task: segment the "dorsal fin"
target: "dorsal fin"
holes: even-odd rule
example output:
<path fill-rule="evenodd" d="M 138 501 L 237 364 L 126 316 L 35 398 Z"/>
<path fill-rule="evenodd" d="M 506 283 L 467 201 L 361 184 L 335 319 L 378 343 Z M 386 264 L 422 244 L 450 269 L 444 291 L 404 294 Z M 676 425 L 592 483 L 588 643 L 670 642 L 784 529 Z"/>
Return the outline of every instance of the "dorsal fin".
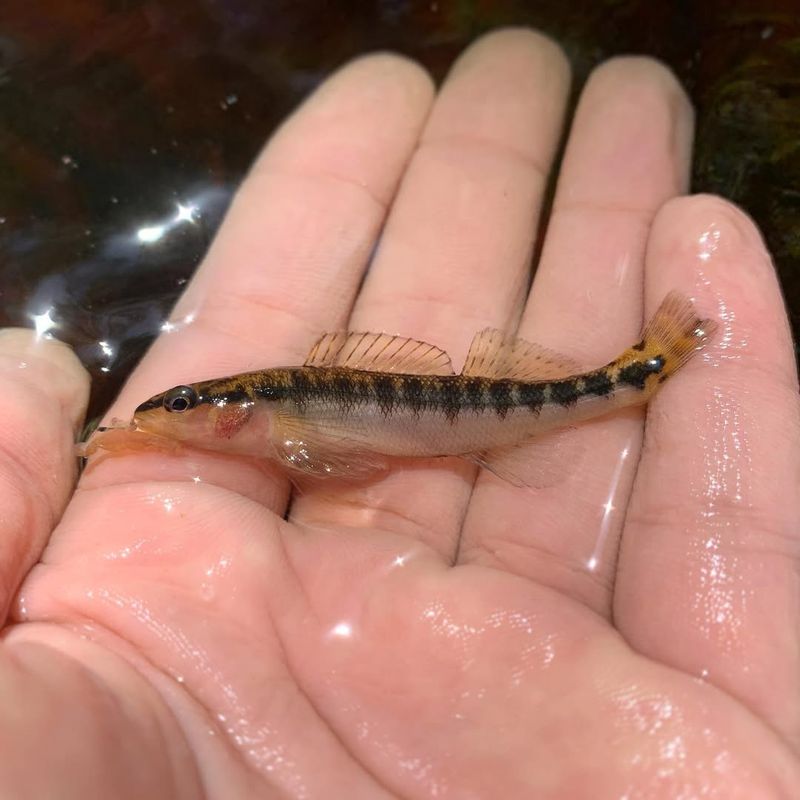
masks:
<path fill-rule="evenodd" d="M 345 331 L 340 331 L 336 332 L 323 334 L 315 343 L 309 353 L 304 363 L 304 366 L 313 367 L 331 367 L 349 334 Z"/>
<path fill-rule="evenodd" d="M 343 367 L 367 371 L 399 374 L 438 375 L 452 375 L 453 371 L 449 356 L 441 349 L 422 341 L 379 333 L 358 333 L 338 332 L 323 335 L 309 353 L 304 366 L 325 367 Z"/>
<path fill-rule="evenodd" d="M 581 372 L 579 365 L 571 359 L 533 343 L 507 335 L 499 329 L 488 328 L 477 333 L 473 340 L 462 372 L 464 376 L 534 381 L 559 379 Z"/>

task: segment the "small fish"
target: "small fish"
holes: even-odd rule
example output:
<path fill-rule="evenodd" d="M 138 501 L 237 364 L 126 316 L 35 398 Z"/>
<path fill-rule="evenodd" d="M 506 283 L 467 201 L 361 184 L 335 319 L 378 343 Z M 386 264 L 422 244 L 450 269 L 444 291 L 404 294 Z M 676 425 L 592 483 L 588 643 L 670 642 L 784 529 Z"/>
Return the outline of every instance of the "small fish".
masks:
<path fill-rule="evenodd" d="M 644 404 L 714 334 L 715 322 L 698 317 L 689 299 L 674 291 L 667 296 L 643 332 L 642 339 L 605 366 L 582 373 L 575 364 L 539 346 L 489 328 L 475 335 L 461 374 L 455 375 L 448 354 L 430 343 L 378 333 L 334 333 L 321 336 L 302 367 L 273 368 L 171 388 L 141 404 L 128 425 L 116 422 L 81 446 L 85 457 L 100 449 L 119 450 L 187 445 L 203 449 L 275 459 L 294 473 L 316 476 L 358 476 L 386 468 L 392 458 L 460 456 L 484 465 L 515 484 L 515 473 L 502 467 L 503 460 L 522 444 L 544 433 L 627 406 Z"/>

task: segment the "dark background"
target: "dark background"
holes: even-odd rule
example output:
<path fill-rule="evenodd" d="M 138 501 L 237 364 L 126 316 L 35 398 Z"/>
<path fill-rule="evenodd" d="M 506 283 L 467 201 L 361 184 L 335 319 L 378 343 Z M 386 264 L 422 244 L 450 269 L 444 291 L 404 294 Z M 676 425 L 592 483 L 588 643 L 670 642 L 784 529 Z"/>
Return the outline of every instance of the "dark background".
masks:
<path fill-rule="evenodd" d="M 478 34 L 502 25 L 531 25 L 558 39 L 571 58 L 579 85 L 594 64 L 617 53 L 648 53 L 667 61 L 687 87 L 698 109 L 698 137 L 692 189 L 719 193 L 740 203 L 762 226 L 779 268 L 795 332 L 800 321 L 800 0 L 761 2 L 656 2 L 652 0 L 443 0 L 439 2 L 307 0 L 0 0 L 0 325 L 42 326 L 74 346 L 94 377 L 93 412 L 102 409 L 146 348 L 207 246 L 238 182 L 274 126 L 333 69 L 356 54 L 387 47 L 419 59 L 439 79 L 455 56 Z"/>

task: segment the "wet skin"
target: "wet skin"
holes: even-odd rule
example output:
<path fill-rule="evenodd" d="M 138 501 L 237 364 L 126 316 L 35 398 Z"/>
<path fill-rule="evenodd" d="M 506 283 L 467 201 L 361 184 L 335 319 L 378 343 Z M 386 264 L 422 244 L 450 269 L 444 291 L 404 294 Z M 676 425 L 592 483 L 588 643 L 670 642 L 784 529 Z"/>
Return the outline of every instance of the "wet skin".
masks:
<path fill-rule="evenodd" d="M 324 85 L 276 134 L 253 169 L 207 257 L 173 315 L 176 330 L 158 340 L 108 414 L 122 418 L 164 387 L 271 365 L 299 363 L 323 329 L 385 330 L 440 343 L 459 365 L 475 329 L 519 325 L 519 333 L 586 363 L 603 363 L 630 343 L 668 289 L 682 290 L 720 324 L 715 342 L 663 388 L 644 415 L 630 411 L 574 430 L 584 455 L 557 486 L 524 491 L 460 464 L 422 464 L 362 485 L 310 487 L 293 497 L 282 473 L 255 461 L 197 452 L 138 452 L 94 462 L 73 493 L 72 441 L 86 400 L 86 378 L 64 347 L 19 333 L 0 335 L 3 382 L 0 440 L 0 599 L 8 614 L 0 660 L 0 782 L 10 796 L 219 797 L 791 798 L 800 795 L 798 656 L 798 399 L 790 338 L 775 276 L 758 234 L 744 214 L 716 197 L 685 197 L 693 125 L 685 96 L 664 68 L 643 59 L 618 60 L 599 67 L 585 88 L 571 129 L 533 290 L 525 297 L 536 220 L 560 130 L 570 77 L 562 54 L 533 33 L 514 31 L 485 36 L 461 57 L 437 96 L 419 68 L 399 58 L 378 55 L 347 66 Z M 365 282 L 361 279 L 380 232 L 382 237 Z"/>

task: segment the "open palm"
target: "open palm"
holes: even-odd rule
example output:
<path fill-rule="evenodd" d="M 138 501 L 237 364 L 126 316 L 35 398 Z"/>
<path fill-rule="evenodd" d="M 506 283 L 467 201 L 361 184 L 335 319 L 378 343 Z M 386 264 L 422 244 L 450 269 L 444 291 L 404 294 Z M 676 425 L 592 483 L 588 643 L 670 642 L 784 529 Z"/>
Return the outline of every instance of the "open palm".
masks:
<path fill-rule="evenodd" d="M 274 137 L 242 188 L 208 256 L 176 309 L 170 326 L 134 374 L 111 413 L 127 417 L 138 402 L 167 386 L 256 368 L 299 363 L 320 332 L 346 327 L 411 335 L 447 348 L 457 367 L 474 332 L 489 325 L 509 328 L 595 367 L 634 341 L 643 319 L 671 288 L 684 291 L 721 324 L 716 340 L 658 395 L 648 410 L 596 421 L 570 433 L 583 455 L 554 486 L 524 491 L 452 460 L 415 465 L 361 485 L 322 484 L 293 495 L 281 472 L 268 464 L 194 451 L 121 455 L 92 463 L 52 532 L 72 489 L 71 441 L 85 401 L 85 379 L 65 348 L 17 333 L 0 337 L 4 386 L 0 484 L 0 599 L 9 613 L 0 660 L 0 781 L 6 797 L 223 798 L 763 798 L 800 796 L 798 658 L 798 407 L 789 333 L 771 264 L 755 229 L 742 213 L 715 197 L 676 198 L 686 189 L 692 134 L 691 108 L 673 78 L 653 61 L 621 58 L 597 69 L 582 94 L 571 129 L 531 293 L 528 274 L 547 180 L 561 133 L 570 80 L 564 58 L 550 42 L 528 31 L 506 31 L 483 38 L 460 58 L 437 96 L 419 68 L 395 56 L 372 56 L 350 64 L 323 85 Z"/>

